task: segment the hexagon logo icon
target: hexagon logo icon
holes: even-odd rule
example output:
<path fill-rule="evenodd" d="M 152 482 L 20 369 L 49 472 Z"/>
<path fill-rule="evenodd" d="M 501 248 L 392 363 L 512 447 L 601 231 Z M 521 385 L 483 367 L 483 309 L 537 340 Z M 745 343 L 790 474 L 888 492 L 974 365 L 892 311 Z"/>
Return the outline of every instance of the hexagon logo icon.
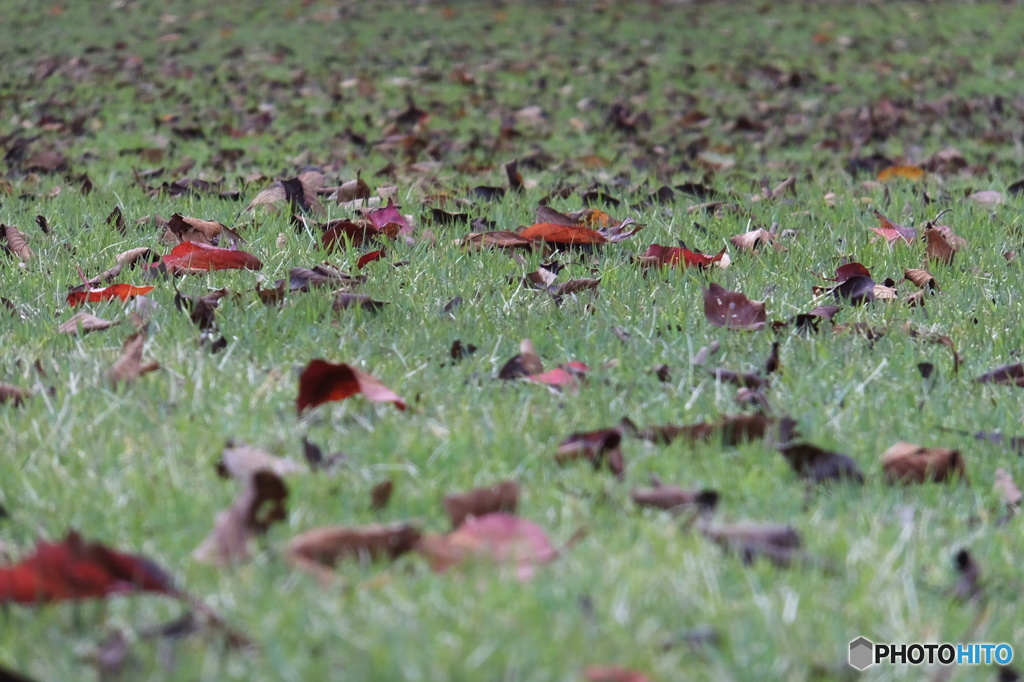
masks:
<path fill-rule="evenodd" d="M 874 643 L 862 636 L 850 642 L 849 649 L 849 664 L 858 670 L 863 671 L 874 664 L 873 655 Z"/>

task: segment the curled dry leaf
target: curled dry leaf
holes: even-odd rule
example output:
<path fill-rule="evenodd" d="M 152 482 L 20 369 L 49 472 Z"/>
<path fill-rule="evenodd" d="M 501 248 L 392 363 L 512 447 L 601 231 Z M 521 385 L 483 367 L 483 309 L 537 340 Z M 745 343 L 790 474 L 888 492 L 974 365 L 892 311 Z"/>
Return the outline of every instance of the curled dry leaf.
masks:
<path fill-rule="evenodd" d="M 498 512 L 514 514 L 517 509 L 520 487 L 515 481 L 503 481 L 491 486 L 471 490 L 464 493 L 449 495 L 444 498 L 444 505 L 452 524 L 453 529 L 459 528 L 467 518 L 479 517 Z"/>
<path fill-rule="evenodd" d="M 955 253 L 966 248 L 967 244 L 966 240 L 954 234 L 949 226 L 939 226 L 928 223 L 925 231 L 926 245 L 926 255 L 929 260 L 948 265 L 952 263 Z"/>
<path fill-rule="evenodd" d="M 28 245 L 24 234 L 14 226 L 3 224 L 0 227 L 0 233 L 3 237 L 5 242 L 4 249 L 18 257 L 22 262 L 26 262 L 32 259 L 34 255 Z"/>
<path fill-rule="evenodd" d="M 10 403 L 15 406 L 21 406 L 26 400 L 32 396 L 31 392 L 13 385 L 5 383 L 0 383 L 0 403 Z"/>
<path fill-rule="evenodd" d="M 606 462 L 610 471 L 620 479 L 624 474 L 624 460 L 620 447 L 623 432 L 621 428 L 616 427 L 588 432 L 581 432 L 573 433 L 560 444 L 556 452 L 556 461 L 561 464 L 582 458 L 587 459 L 593 466 L 595 470 L 601 468 Z"/>
<path fill-rule="evenodd" d="M 256 536 L 265 534 L 275 522 L 287 520 L 286 502 L 288 491 L 284 481 L 274 472 L 267 470 L 259 470 L 248 477 L 240 494 L 228 509 L 219 513 L 210 534 L 196 550 L 193 555 L 197 560 L 223 566 L 243 562 L 249 558 L 251 541 Z"/>
<path fill-rule="evenodd" d="M 1024 387 L 1024 364 L 1018 363 L 1016 364 L 1006 365 L 999 367 L 984 374 L 975 379 L 975 383 L 991 383 L 1005 385 L 1012 385 Z"/>
<path fill-rule="evenodd" d="M 777 252 L 786 249 L 778 241 L 776 232 L 771 232 L 762 228 L 759 228 L 754 230 L 729 238 L 730 243 L 742 251 L 752 252 L 769 245 L 773 247 Z"/>
<path fill-rule="evenodd" d="M 143 362 L 142 357 L 147 335 L 145 329 L 128 337 L 123 345 L 121 357 L 117 360 L 108 372 L 108 378 L 116 385 L 120 383 L 130 383 L 147 373 L 159 370 L 160 366 L 156 361 Z"/>
<path fill-rule="evenodd" d="M 702 534 L 726 550 L 741 557 L 744 563 L 752 563 L 757 557 L 763 557 L 781 567 L 789 566 L 799 553 L 802 542 L 800 536 L 795 529 L 787 525 L 769 524 L 745 522 L 728 525 L 706 526 L 701 528 Z"/>
<path fill-rule="evenodd" d="M 693 509 L 712 511 L 716 508 L 720 497 L 719 492 L 712 490 L 685 490 L 677 486 L 659 483 L 649 488 L 639 488 L 632 491 L 631 498 L 637 506 L 666 510 L 679 511 Z"/>
<path fill-rule="evenodd" d="M 260 192 L 250 203 L 245 210 L 252 211 L 261 205 L 277 210 L 287 203 L 296 212 L 301 211 L 307 213 L 319 214 L 323 212 L 323 207 L 316 195 L 316 191 L 322 184 L 322 178 L 319 182 L 313 175 L 305 176 L 303 174 L 296 178 L 277 182 Z"/>
<path fill-rule="evenodd" d="M 519 580 L 526 581 L 531 578 L 537 565 L 553 561 L 558 555 L 542 528 L 532 522 L 515 516 L 501 513 L 493 513 L 485 516 L 469 518 L 455 530 L 445 535 L 425 536 L 415 549 L 426 557 L 435 571 L 441 572 L 470 558 L 490 559 L 496 563 L 516 566 Z"/>
<path fill-rule="evenodd" d="M 909 268 L 904 270 L 905 278 L 910 281 L 916 286 L 921 289 L 928 289 L 938 291 L 939 287 L 934 277 L 926 269 L 915 269 Z"/>
<path fill-rule="evenodd" d="M 748 331 L 758 331 L 764 328 L 767 320 L 764 303 L 749 299 L 742 293 L 728 290 L 713 282 L 708 289 L 704 290 L 704 312 L 706 320 L 713 326 Z"/>
<path fill-rule="evenodd" d="M 511 249 L 519 248 L 530 249 L 534 242 L 511 231 L 503 230 L 480 233 L 469 233 L 463 239 L 459 241 L 459 245 L 467 249 L 498 248 Z"/>
<path fill-rule="evenodd" d="M 327 402 L 343 400 L 351 396 L 362 393 L 367 399 L 376 402 L 391 402 L 400 410 L 406 410 L 406 402 L 373 376 L 345 363 L 336 364 L 320 359 L 314 359 L 306 367 L 300 376 L 296 406 L 297 412 L 301 413 L 305 410 Z"/>
<path fill-rule="evenodd" d="M 316 287 L 336 287 L 341 286 L 350 288 L 366 282 L 366 277 L 361 275 L 357 276 L 350 275 L 324 263 L 311 268 L 292 268 L 289 272 L 288 289 L 293 292 L 304 292 Z"/>
<path fill-rule="evenodd" d="M 890 447 L 882 456 L 882 465 L 887 482 L 891 484 L 908 483 L 943 482 L 959 478 L 968 481 L 965 465 L 961 453 L 957 450 L 940 447 L 927 448 L 914 444 L 901 441 Z"/>
<path fill-rule="evenodd" d="M 414 549 L 421 537 L 419 530 L 410 523 L 403 522 L 387 525 L 375 524 L 356 527 L 327 527 L 310 530 L 295 536 L 287 546 L 287 557 L 297 565 L 323 577 L 331 575 L 324 567 L 332 567 L 344 560 L 350 559 L 362 562 L 370 562 L 385 559 L 394 559 Z"/>
<path fill-rule="evenodd" d="M 105 320 L 84 311 L 80 311 L 58 327 L 58 332 L 71 335 L 81 334 L 85 334 L 90 332 L 104 330 L 118 323 Z"/>
<path fill-rule="evenodd" d="M 221 242 L 222 236 L 226 236 L 232 245 L 245 241 L 237 232 L 218 222 L 183 216 L 179 213 L 174 213 L 167 222 L 166 229 L 162 241 L 169 243 L 193 242 L 216 246 Z"/>
<path fill-rule="evenodd" d="M 216 467 L 218 472 L 222 476 L 241 481 L 246 481 L 260 471 L 268 471 L 280 477 L 295 473 L 302 473 L 306 470 L 298 463 L 286 458 L 277 457 L 255 447 L 229 440 L 226 444 Z"/>
<path fill-rule="evenodd" d="M 262 262 L 252 254 L 239 250 L 219 248 L 196 242 L 183 242 L 177 246 L 167 255 L 163 257 L 162 262 L 167 271 L 174 274 L 205 274 L 212 270 L 233 269 L 239 269 L 258 270 L 262 268 Z"/>

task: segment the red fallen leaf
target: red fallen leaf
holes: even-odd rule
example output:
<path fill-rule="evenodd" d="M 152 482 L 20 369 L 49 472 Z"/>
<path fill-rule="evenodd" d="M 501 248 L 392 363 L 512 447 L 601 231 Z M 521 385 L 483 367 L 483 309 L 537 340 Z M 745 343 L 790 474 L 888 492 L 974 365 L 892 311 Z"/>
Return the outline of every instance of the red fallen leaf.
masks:
<path fill-rule="evenodd" d="M 532 578 L 536 565 L 553 561 L 559 555 L 542 528 L 530 521 L 502 513 L 493 513 L 484 516 L 469 518 L 457 529 L 446 535 L 425 536 L 420 541 L 416 549 L 427 558 L 436 572 L 441 572 L 472 557 L 488 558 L 497 563 L 516 565 L 518 578 L 524 582 Z"/>
<path fill-rule="evenodd" d="M 67 303 L 72 306 L 78 305 L 84 302 L 99 302 L 117 298 L 123 300 L 127 300 L 136 296 L 144 295 L 153 290 L 155 286 L 146 286 L 138 287 L 124 283 L 119 283 L 100 289 L 92 289 L 76 291 L 72 291 L 66 298 Z"/>
<path fill-rule="evenodd" d="M 704 312 L 707 320 L 712 326 L 749 331 L 758 331 L 764 328 L 767 322 L 764 302 L 750 300 L 742 293 L 728 290 L 713 282 L 708 289 L 704 290 Z"/>
<path fill-rule="evenodd" d="M 713 256 L 709 256 L 694 252 L 684 247 L 669 247 L 656 244 L 652 244 L 640 257 L 640 263 L 644 266 L 674 266 L 707 268 L 714 263 L 721 262 L 726 254 L 726 249 L 722 250 Z"/>
<path fill-rule="evenodd" d="M 71 531 L 61 543 L 38 542 L 33 553 L 16 564 L 0 568 L 0 603 L 38 604 L 58 601 L 103 598 L 118 594 L 137 592 L 154 592 L 176 597 L 180 596 L 169 575 L 147 558 L 114 550 L 98 543 L 87 543 L 76 531 Z"/>
<path fill-rule="evenodd" d="M 891 246 L 895 241 L 902 239 L 907 242 L 914 240 L 917 236 L 917 229 L 910 227 L 905 227 L 891 222 L 880 212 L 876 210 L 875 214 L 880 222 L 881 227 L 870 229 L 887 240 Z"/>
<path fill-rule="evenodd" d="M 386 255 L 386 250 L 383 249 L 371 252 L 364 255 L 359 258 L 356 264 L 357 269 L 361 269 L 371 262 L 381 259 Z"/>
<path fill-rule="evenodd" d="M 183 274 L 199 274 L 208 272 L 212 270 L 231 269 L 241 269 L 258 270 L 262 268 L 262 262 L 253 255 L 244 251 L 220 248 L 194 242 L 183 242 L 177 246 L 167 255 L 163 257 L 162 262 L 168 272 Z"/>
<path fill-rule="evenodd" d="M 580 225 L 570 226 L 551 223 L 536 223 L 518 232 L 520 237 L 537 242 L 541 241 L 558 245 L 597 244 L 609 242 L 607 238 L 596 230 Z"/>
<path fill-rule="evenodd" d="M 326 250 L 331 250 L 339 244 L 344 244 L 347 239 L 354 246 L 360 246 L 369 241 L 383 236 L 393 239 L 399 234 L 400 225 L 391 223 L 380 229 L 365 221 L 356 222 L 346 219 L 330 221 L 323 226 L 324 231 L 321 237 L 322 246 Z"/>
<path fill-rule="evenodd" d="M 421 537 L 418 529 L 410 523 L 396 523 L 388 525 L 376 524 L 358 527 L 326 527 L 309 530 L 294 537 L 287 546 L 287 558 L 295 564 L 325 579 L 330 579 L 334 575 L 326 569 L 346 559 L 354 559 L 360 561 L 375 561 L 385 558 L 394 559 L 414 549 Z"/>
<path fill-rule="evenodd" d="M 865 266 L 858 262 L 853 262 L 839 266 L 836 270 L 836 278 L 820 277 L 824 280 L 839 283 L 847 282 L 850 278 L 860 276 L 870 278 L 871 276 L 869 269 Z"/>
<path fill-rule="evenodd" d="M 618 666 L 590 666 L 584 670 L 583 674 L 587 682 L 650 682 L 650 679 L 643 673 Z"/>
<path fill-rule="evenodd" d="M 526 380 L 532 382 L 546 385 L 557 388 L 574 388 L 577 384 L 577 377 L 581 378 L 586 376 L 589 371 L 589 367 L 584 363 L 576 361 L 572 361 L 554 369 L 541 373 L 527 376 Z"/>
<path fill-rule="evenodd" d="M 397 225 L 399 234 L 410 234 L 412 231 L 412 227 L 407 220 L 398 210 L 393 201 L 390 197 L 388 203 L 385 207 L 374 209 L 368 212 L 366 216 L 374 227 L 383 232 L 388 232 L 387 226 L 392 224 Z"/>
<path fill-rule="evenodd" d="M 391 402 L 400 410 L 406 410 L 406 402 L 373 376 L 345 363 L 337 364 L 320 359 L 315 359 L 306 366 L 299 379 L 299 388 L 296 404 L 297 411 L 301 413 L 305 410 L 330 401 L 339 401 L 360 393 L 364 394 L 369 400 L 377 402 Z"/>

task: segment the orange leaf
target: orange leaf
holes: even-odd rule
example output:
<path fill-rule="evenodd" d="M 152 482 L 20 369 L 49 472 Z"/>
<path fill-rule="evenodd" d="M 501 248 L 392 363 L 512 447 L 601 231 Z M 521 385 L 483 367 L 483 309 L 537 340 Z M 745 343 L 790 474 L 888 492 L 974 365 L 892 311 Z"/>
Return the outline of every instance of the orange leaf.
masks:
<path fill-rule="evenodd" d="M 925 175 L 925 171 L 919 166 L 891 166 L 880 171 L 877 177 L 879 181 L 886 181 L 898 178 L 916 181 L 922 180 Z"/>
<path fill-rule="evenodd" d="M 519 232 L 519 236 L 534 241 L 542 241 L 554 244 L 566 244 L 564 245 L 605 243 L 608 241 L 606 237 L 596 230 L 581 225 L 575 226 L 570 226 L 551 223 L 536 223 Z"/>
<path fill-rule="evenodd" d="M 695 267 L 705 268 L 716 262 L 720 262 L 726 254 L 725 248 L 713 256 L 709 256 L 694 252 L 684 247 L 668 247 L 653 243 L 639 258 L 642 265 Z"/>
<path fill-rule="evenodd" d="M 183 274 L 201 274 L 212 270 L 231 269 L 243 269 L 258 270 L 262 268 L 262 262 L 253 255 L 245 251 L 221 248 L 194 242 L 183 242 L 174 248 L 171 253 L 163 257 L 163 264 L 169 272 Z"/>
<path fill-rule="evenodd" d="M 66 299 L 67 303 L 72 306 L 78 305 L 84 302 L 98 302 L 117 298 L 123 300 L 146 294 L 153 290 L 155 286 L 146 286 L 138 287 L 124 283 L 119 283 L 100 289 L 90 289 L 70 292 Z"/>
<path fill-rule="evenodd" d="M 299 413 L 326 402 L 339 401 L 360 393 L 364 394 L 369 400 L 377 402 L 391 402 L 400 410 L 405 410 L 406 404 L 401 398 L 373 376 L 344 363 L 337 364 L 314 358 L 307 366 L 300 377 L 296 408 Z"/>

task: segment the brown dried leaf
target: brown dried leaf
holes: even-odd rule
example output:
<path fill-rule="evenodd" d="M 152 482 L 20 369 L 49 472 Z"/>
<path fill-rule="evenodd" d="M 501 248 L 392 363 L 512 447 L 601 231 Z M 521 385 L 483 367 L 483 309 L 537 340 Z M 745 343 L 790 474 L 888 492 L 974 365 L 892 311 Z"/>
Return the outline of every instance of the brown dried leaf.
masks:
<path fill-rule="evenodd" d="M 530 339 L 523 339 L 520 344 L 520 352 L 505 363 L 499 372 L 499 378 L 507 380 L 543 374 L 543 367 L 539 357 Z"/>
<path fill-rule="evenodd" d="M 553 561 L 559 554 L 551 544 L 545 532 L 533 522 L 503 513 L 493 513 L 485 516 L 468 518 L 459 528 L 445 535 L 426 536 L 419 543 L 416 549 L 428 559 L 434 571 L 441 572 L 472 557 L 489 559 L 498 564 L 510 564 L 516 566 L 518 578 L 523 582 L 531 578 L 537 565 Z"/>
<path fill-rule="evenodd" d="M 922 289 L 926 288 L 938 291 L 939 288 L 935 279 L 926 269 L 915 269 L 909 268 L 904 271 L 906 279 L 910 281 L 918 287 Z"/>
<path fill-rule="evenodd" d="M 712 326 L 749 331 L 760 331 L 766 324 L 766 315 L 764 302 L 750 300 L 743 293 L 727 290 L 716 283 L 712 283 L 708 289 L 704 290 L 704 313 L 707 320 Z"/>
<path fill-rule="evenodd" d="M 667 510 L 679 511 L 696 508 L 703 510 L 712 510 L 716 507 L 720 497 L 719 492 L 712 490 L 685 490 L 675 485 L 665 485 L 660 482 L 650 488 L 639 488 L 632 491 L 631 497 L 638 506 Z"/>
<path fill-rule="evenodd" d="M 882 456 L 882 465 L 887 482 L 891 484 L 904 483 L 944 482 L 958 477 L 968 480 L 963 457 L 958 450 L 940 447 L 927 448 L 914 444 L 900 441 L 890 447 Z"/>
<path fill-rule="evenodd" d="M 1003 385 L 1012 385 L 1024 387 L 1024 364 L 1018 363 L 1015 364 L 1002 366 L 988 372 L 974 379 L 976 383 L 991 383 Z"/>
<path fill-rule="evenodd" d="M 533 245 L 532 241 L 508 230 L 501 230 L 481 233 L 469 233 L 458 243 L 463 247 L 469 249 L 481 249 L 487 247 L 510 249 L 518 248 L 531 249 Z"/>
<path fill-rule="evenodd" d="M 864 476 L 855 460 L 845 454 L 825 450 L 809 443 L 792 442 L 795 432 L 795 422 L 787 417 L 780 421 L 780 440 L 785 441 L 775 446 L 798 475 L 815 483 L 821 483 L 827 481 L 841 481 L 859 483 L 864 483 Z"/>
<path fill-rule="evenodd" d="M 714 422 L 706 422 L 685 426 L 669 425 L 660 425 L 639 429 L 627 419 L 623 420 L 622 430 L 644 440 L 659 443 L 668 444 L 681 437 L 691 442 L 710 441 L 713 435 L 720 434 L 722 445 L 731 447 L 746 442 L 763 438 L 771 423 L 771 419 L 762 414 L 753 414 L 724 417 Z"/>
<path fill-rule="evenodd" d="M 388 479 L 375 485 L 371 492 L 371 501 L 370 508 L 374 511 L 379 511 L 386 508 L 392 495 L 394 488 L 394 484 L 392 480 Z"/>
<path fill-rule="evenodd" d="M 26 400 L 32 396 L 32 392 L 10 384 L 4 383 L 0 383 L 0 403 L 10 403 L 15 406 L 21 406 Z"/>
<path fill-rule="evenodd" d="M 111 382 L 116 385 L 120 383 L 130 383 L 147 373 L 160 369 L 160 364 L 154 361 L 142 363 L 142 355 L 147 335 L 146 330 L 142 330 L 128 337 L 123 345 L 121 357 L 117 360 L 108 372 L 108 377 Z"/>
<path fill-rule="evenodd" d="M 228 234 L 233 244 L 244 241 L 238 233 L 215 221 L 208 221 L 196 218 L 183 216 L 176 212 L 167 222 L 166 231 L 161 240 L 167 243 L 179 243 L 189 241 L 217 246 L 222 234 Z"/>
<path fill-rule="evenodd" d="M 788 525 L 768 524 L 745 522 L 736 524 L 701 527 L 702 534 L 729 552 L 739 555 L 745 563 L 752 563 L 757 557 L 764 557 L 776 565 L 784 567 L 790 565 L 793 559 L 797 557 L 802 543 L 799 535 L 795 529 Z"/>
<path fill-rule="evenodd" d="M 59 333 L 74 335 L 88 333 L 94 331 L 104 330 L 118 323 L 102 319 L 87 312 L 81 311 L 70 318 L 57 329 Z"/>
<path fill-rule="evenodd" d="M 777 240 L 777 234 L 768 231 L 762 228 L 754 230 L 729 238 L 729 241 L 740 250 L 745 251 L 753 252 L 762 247 L 770 245 L 776 250 L 779 251 L 786 249 Z"/>
<path fill-rule="evenodd" d="M 612 473 L 621 478 L 624 473 L 624 461 L 620 446 L 623 432 L 622 428 L 617 427 L 587 432 L 581 432 L 573 433 L 560 444 L 556 453 L 556 460 L 560 465 L 581 458 L 586 459 L 593 465 L 594 469 L 598 469 L 607 461 L 609 469 Z"/>
<path fill-rule="evenodd" d="M 24 234 L 14 226 L 3 224 L 0 225 L 6 244 L 4 248 L 19 258 L 22 262 L 26 262 L 32 259 L 34 255 L 28 245 Z"/>
<path fill-rule="evenodd" d="M 374 524 L 355 527 L 326 527 L 314 529 L 297 535 L 289 542 L 286 552 L 288 559 L 297 565 L 322 577 L 330 577 L 331 573 L 324 567 L 332 567 L 344 560 L 353 559 L 362 562 L 369 562 L 384 559 L 394 559 L 414 549 L 421 537 L 419 530 L 410 523 L 402 522 L 388 525 Z"/>
<path fill-rule="evenodd" d="M 444 498 L 444 505 L 451 521 L 453 529 L 459 528 L 467 518 L 484 516 L 488 514 L 499 512 L 514 514 L 517 509 L 520 486 L 514 481 L 503 481 L 494 485 L 482 488 L 478 488 L 464 493 L 449 495 Z"/>
<path fill-rule="evenodd" d="M 391 302 L 374 300 L 368 294 L 362 294 L 350 293 L 343 290 L 335 293 L 332 308 L 333 311 L 338 312 L 351 308 L 358 307 L 370 312 L 374 312 L 378 311 Z"/>
<path fill-rule="evenodd" d="M 287 520 L 286 502 L 288 495 L 287 487 L 281 477 L 269 470 L 259 470 L 248 477 L 241 492 L 231 507 L 219 513 L 215 521 L 213 530 L 195 551 L 193 555 L 197 560 L 223 566 L 239 563 L 249 559 L 251 539 L 264 534 L 275 522 Z"/>
<path fill-rule="evenodd" d="M 963 250 L 967 247 L 967 241 L 954 234 L 948 226 L 938 226 L 928 223 L 925 233 L 927 243 L 926 254 L 928 259 L 947 265 L 951 263 L 956 252 Z"/>

